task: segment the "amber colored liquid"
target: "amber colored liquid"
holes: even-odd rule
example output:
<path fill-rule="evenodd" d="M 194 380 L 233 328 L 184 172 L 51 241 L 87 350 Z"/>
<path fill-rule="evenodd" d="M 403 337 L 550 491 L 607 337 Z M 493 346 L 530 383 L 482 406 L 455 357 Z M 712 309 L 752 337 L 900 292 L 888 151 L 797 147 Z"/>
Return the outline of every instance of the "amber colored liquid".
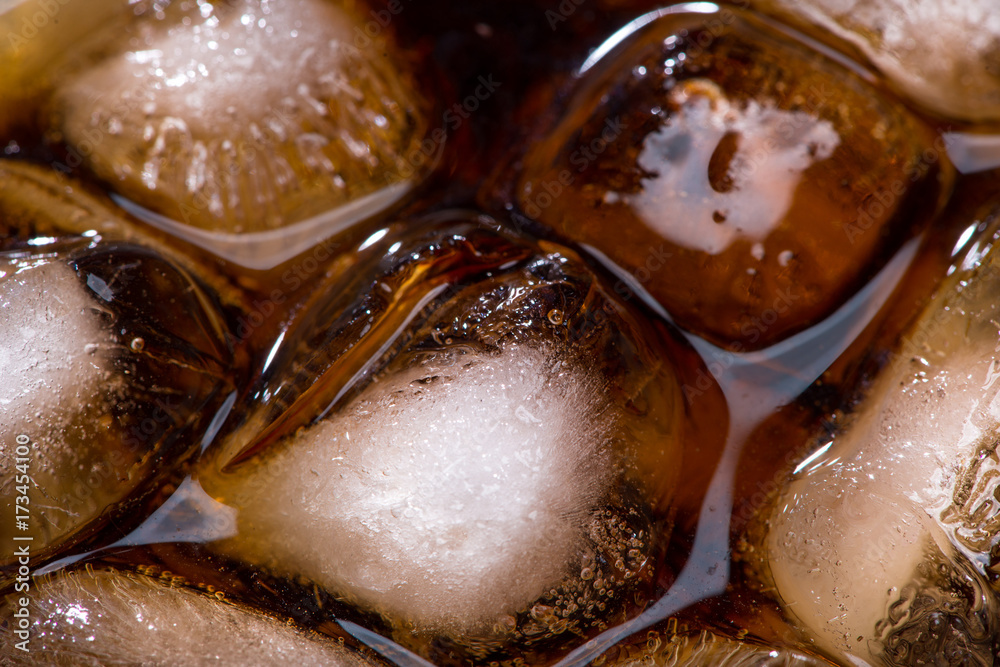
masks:
<path fill-rule="evenodd" d="M 710 597 L 684 605 L 606 654 L 612 660 L 642 651 L 649 630 L 663 635 L 706 628 L 730 638 L 747 638 L 780 647 L 801 645 L 802 637 L 758 579 L 761 517 L 787 480 L 800 452 L 818 435 L 836 430 L 838 416 L 850 411 L 897 344 L 900 333 L 925 304 L 950 265 L 950 250 L 971 220 L 988 212 L 989 198 L 1000 189 L 999 171 L 957 178 L 948 208 L 933 224 L 916 230 L 902 222 L 889 229 L 894 238 L 871 251 L 890 257 L 908 240 L 916 250 L 902 277 L 890 279 L 867 272 L 862 281 L 883 281 L 889 295 L 881 307 L 857 310 L 849 316 L 853 338 L 846 342 L 840 329 L 816 345 L 833 351 L 822 367 L 798 367 L 781 358 L 740 365 L 724 346 L 695 348 L 680 335 L 674 360 L 682 384 L 705 388 L 690 400 L 689 442 L 700 443 L 685 455 L 697 462 L 674 490 L 676 524 L 668 543 L 656 545 L 658 575 L 632 603 L 617 608 L 629 619 L 654 603 L 691 561 L 704 558 L 704 569 L 689 569 L 695 591 L 702 582 Z M 419 3 L 404 2 L 390 33 L 419 67 L 421 82 L 440 105 L 430 127 L 444 126 L 450 134 L 439 165 L 416 195 L 390 214 L 399 221 L 453 209 L 481 210 L 505 223 L 517 206 L 514 173 L 537 127 L 550 123 L 567 94 L 573 72 L 590 50 L 653 3 L 594 0 L 580 5 L 552 27 L 546 13 L 550 3 L 429 0 Z M 331 615 L 389 635 L 381 618 L 352 609 L 317 588 L 249 569 L 193 544 L 161 544 L 100 553 L 93 561 L 183 580 L 265 608 L 333 637 L 345 636 Z M 320 286 L 334 284 L 349 292 L 358 265 L 336 251 L 356 245 L 372 228 L 363 228 L 336 238 L 324 260 L 306 268 L 289 262 L 270 271 L 251 271 L 218 259 L 158 232 L 152 234 L 219 270 L 228 311 L 236 322 L 246 318 L 277 284 L 288 287 L 282 304 L 271 306 L 262 323 L 236 339 L 237 354 L 258 357 L 269 348 L 285 322 L 314 306 Z M 469 647 L 430 642 L 410 646 L 440 664 L 466 664 L 471 659 L 552 664 L 575 647 L 573 641 L 559 641 L 525 654 L 487 647 L 476 657 Z M 0 136 L 0 147 L 15 140 L 21 150 L 11 158 L 45 164 L 60 160 L 65 147 L 45 142 L 40 128 L 27 120 L 10 136 Z M 321 401 L 336 394 L 344 378 L 352 375 L 372 351 L 362 346 L 339 359 L 302 401 Z M 484 77 L 500 85 L 453 129 L 442 115 L 464 99 L 474 99 Z M 271 424 L 255 444 L 262 448 L 296 427 L 294 402 L 279 422 Z M 567 214 L 583 218 L 595 238 L 608 220 L 588 216 L 581 202 Z M 566 243 L 560 231 L 533 226 L 528 232 Z M 151 508 L 162 502 L 175 487 L 169 484 L 147 501 Z M 74 174 L 98 192 L 103 186 L 82 171 Z M 729 570 L 721 591 L 711 588 L 722 567 Z M 714 552 L 695 538 L 714 533 Z M 591 267 L 612 282 L 615 278 L 595 260 Z M 739 81 L 743 65 L 733 60 L 733 81 Z M 704 510 L 719 498 L 732 506 Z M 83 553 L 93 544 L 76 544 L 70 552 Z M 651 322 L 657 317 L 650 309 L 636 306 Z M 829 306 L 820 294 L 815 313 Z M 406 299 L 410 285 L 400 285 L 400 299 Z M 708 312 L 705 317 L 727 319 L 730 315 Z M 822 217 L 824 210 L 801 213 Z"/>

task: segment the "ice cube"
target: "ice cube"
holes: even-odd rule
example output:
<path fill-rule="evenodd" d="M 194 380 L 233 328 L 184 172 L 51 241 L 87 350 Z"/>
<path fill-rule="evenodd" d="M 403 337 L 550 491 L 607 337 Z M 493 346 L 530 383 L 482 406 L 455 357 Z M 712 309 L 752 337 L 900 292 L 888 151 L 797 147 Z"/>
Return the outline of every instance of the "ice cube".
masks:
<path fill-rule="evenodd" d="M 815 50 L 779 26 L 742 10 L 698 5 L 666 8 L 642 17 L 619 32 L 587 60 L 555 126 L 543 128 L 528 149 L 514 194 L 524 216 L 588 246 L 628 273 L 664 306 L 679 325 L 717 344 L 741 351 L 769 347 L 831 314 L 874 275 L 911 232 L 920 228 L 941 206 L 952 179 L 943 141 L 898 103 L 870 84 L 859 70 Z"/>
<path fill-rule="evenodd" d="M 73 406 L 86 406 L 109 378 L 109 359 L 113 338 L 100 318 L 97 304 L 72 269 L 66 263 L 39 263 L 35 266 L 19 266 L 15 261 L 0 265 L 0 372 L 4 380 L 0 393 L 0 410 L 4 412 L 5 433 L 15 424 L 31 421 L 39 414 L 51 416 L 62 415 Z"/>
<path fill-rule="evenodd" d="M 319 0 L 242 0 L 234 3 L 202 3 L 185 11 L 174 6 L 140 19 L 118 41 L 125 49 L 65 83 L 56 94 L 57 120 L 71 146 L 67 166 L 84 162 L 132 204 L 132 210 L 148 221 L 246 266 L 267 269 L 397 200 L 410 186 L 425 157 L 415 166 L 410 152 L 420 144 L 425 123 L 424 103 L 408 69 L 391 44 L 370 42 L 361 50 L 354 43 L 362 33 L 357 17 L 344 4 Z"/>
<path fill-rule="evenodd" d="M 992 0 L 966 0 L 959 2 L 947 0 L 851 0 L 757 0 L 756 5 L 828 30 L 861 50 L 900 89 L 927 108 L 950 117 L 965 120 L 995 121 L 1000 119 L 1000 17 Z"/>
<path fill-rule="evenodd" d="M 384 236 L 374 274 L 350 277 L 368 289 L 358 297 L 329 285 L 307 315 L 286 332 L 267 378 L 253 393 L 271 399 L 251 408 L 246 423 L 215 451 L 219 463 L 205 463 L 200 480 L 209 494 L 237 509 L 240 535 L 214 548 L 287 577 L 302 577 L 364 609 L 381 613 L 400 641 L 431 657 L 442 644 L 474 660 L 505 659 L 543 640 L 573 641 L 653 594 L 659 566 L 651 556 L 671 533 L 675 487 L 683 472 L 684 402 L 672 364 L 678 351 L 664 331 L 636 317 L 570 250 L 551 243 L 540 247 L 478 224 L 450 222 L 437 227 L 412 219 Z"/>
<path fill-rule="evenodd" d="M 291 572 L 308 574 L 329 589 L 390 616 L 414 621 L 418 627 L 480 627 L 527 605 L 568 574 L 568 563 L 581 545 L 584 524 L 608 485 L 610 463 L 599 425 L 600 385 L 578 369 L 567 369 L 551 352 L 513 345 L 496 356 L 472 353 L 427 361 L 411 370 L 377 382 L 340 417 L 324 421 L 298 435 L 281 454 L 271 458 L 240 482 L 241 492 L 222 497 L 239 508 L 240 528 L 248 539 L 240 548 L 241 555 Z"/>
<path fill-rule="evenodd" d="M 23 162 L 0 160 L 0 253 L 34 253 L 59 254 L 93 246 L 100 241 L 121 242 L 150 248 L 210 286 L 226 305 L 239 304 L 244 295 L 233 287 L 231 280 L 214 271 L 212 263 L 206 261 L 203 254 L 179 252 L 170 244 L 164 242 L 165 235 L 155 230 L 150 231 L 131 221 L 107 199 L 96 196 L 81 183 L 56 171 Z"/>
<path fill-rule="evenodd" d="M 143 518 L 135 506 L 189 454 L 212 439 L 219 423 L 213 419 L 234 390 L 236 364 L 226 333 L 228 326 L 216 299 L 184 270 L 148 247 L 105 239 L 91 225 L 124 232 L 124 224 L 85 197 L 77 197 L 59 182 L 33 178 L 35 171 L 0 166 L 0 368 L 6 381 L 0 395 L 0 502 L 16 535 L 32 538 L 32 553 L 39 558 L 70 540 L 90 539 L 111 522 L 123 531 Z M 24 509 L 23 495 L 31 502 L 26 515 Z"/>
<path fill-rule="evenodd" d="M 99 303 L 66 262 L 8 260 L 0 265 L 0 293 L 0 372 L 5 380 L 0 396 L 0 468 L 4 472 L 0 487 L 0 500 L 15 535 L 32 538 L 34 549 L 39 552 L 58 543 L 95 520 L 107 505 L 124 498 L 135 484 L 128 482 L 125 470 L 132 462 L 126 460 L 119 445 L 104 453 L 82 444 L 97 437 L 102 428 L 97 416 L 112 413 L 114 399 L 124 387 L 121 376 L 113 372 L 117 346 Z M 27 495 L 31 506 L 15 499 Z M 2 560 L 14 558 L 9 551 Z"/>
<path fill-rule="evenodd" d="M 307 635 L 294 629 L 286 622 L 213 597 L 213 591 L 200 592 L 147 576 L 109 570 L 90 570 L 58 575 L 23 593 L 12 593 L 0 613 L 0 659 L 5 665 L 102 666 L 163 664 L 255 666 L 266 667 L 276 664 L 359 667 L 376 663 L 333 639 Z M 27 610 L 25 635 L 18 634 L 20 620 L 13 615 L 22 609 Z M 29 595 L 27 605 L 19 604 L 23 595 Z"/>
<path fill-rule="evenodd" d="M 826 660 L 795 650 L 727 639 L 708 631 L 689 634 L 670 633 L 662 635 L 656 631 L 645 632 L 642 645 L 616 647 L 607 652 L 604 664 L 610 667 L 642 667 L 650 665 L 682 665 L 686 667 L 715 667 L 722 664 L 728 667 L 822 667 L 831 665 Z"/>
<path fill-rule="evenodd" d="M 967 238 L 982 234 L 906 337 L 896 357 L 874 385 L 867 400 L 836 438 L 820 446 L 796 467 L 795 476 L 769 520 L 768 555 L 771 577 L 788 612 L 814 633 L 820 645 L 843 658 L 899 664 L 921 664 L 941 656 L 989 658 L 997 630 L 997 602 L 990 586 L 997 564 L 996 445 L 1000 414 L 997 294 L 1000 289 L 1000 252 L 995 251 L 995 234 L 977 221 L 969 227 Z"/>

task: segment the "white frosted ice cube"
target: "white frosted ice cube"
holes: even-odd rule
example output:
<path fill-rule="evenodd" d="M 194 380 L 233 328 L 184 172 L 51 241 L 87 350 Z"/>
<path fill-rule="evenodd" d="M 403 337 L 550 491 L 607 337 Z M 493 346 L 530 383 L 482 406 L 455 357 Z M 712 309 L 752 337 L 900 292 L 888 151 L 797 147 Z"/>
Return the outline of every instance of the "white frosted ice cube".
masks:
<path fill-rule="evenodd" d="M 28 474 L 31 508 L 21 530 L 34 538 L 33 548 L 40 551 L 86 525 L 104 511 L 107 504 L 120 498 L 123 486 L 130 489 L 127 475 L 113 476 L 107 453 L 98 448 L 78 445 L 94 442 L 102 426 L 97 416 L 107 412 L 109 395 L 118 381 L 111 372 L 113 338 L 101 321 L 98 302 L 66 263 L 41 259 L 0 263 L 0 460 L 0 504 L 13 527 L 16 489 L 14 481 Z M 12 556 L 10 552 L 0 555 L 0 562 Z"/>
<path fill-rule="evenodd" d="M 110 335 L 102 326 L 95 310 L 96 302 L 66 263 L 41 261 L 37 266 L 21 266 L 12 262 L 0 268 L 0 378 L 0 410 L 3 414 L 2 432 L 6 433 L 35 420 L 45 421 L 68 410 L 78 409 L 93 400 L 107 374 L 106 361 Z"/>
<path fill-rule="evenodd" d="M 189 589 L 171 587 L 144 576 L 108 571 L 65 574 L 30 590 L 28 607 L 19 606 L 20 593 L 9 595 L 0 630 L 0 662 L 6 665 L 33 665 L 109 667 L 131 665 L 167 665 L 263 667 L 279 664 L 293 664 L 299 667 L 326 666 L 360 667 L 374 663 L 331 640 L 309 638 L 284 622 L 228 604 Z M 27 653 L 16 648 L 23 639 L 15 633 L 18 620 L 11 615 L 24 607 L 29 621 Z"/>
<path fill-rule="evenodd" d="M 487 627 L 504 614 L 520 610 L 569 573 L 570 561 L 583 542 L 583 525 L 612 475 L 601 429 L 601 394 L 586 370 L 567 367 L 546 351 L 513 345 L 497 356 L 468 353 L 424 363 L 376 382 L 341 414 L 301 432 L 294 440 L 222 481 L 213 495 L 237 507 L 241 536 L 224 545 L 225 550 L 285 573 L 308 576 L 335 593 L 419 628 L 459 632 Z"/>
<path fill-rule="evenodd" d="M 873 387 L 868 400 L 837 437 L 799 465 L 794 479 L 769 519 L 768 560 L 775 586 L 789 613 L 811 629 L 823 647 L 845 657 L 877 662 L 890 636 L 929 619 L 927 610 L 917 610 L 913 593 L 929 596 L 919 589 L 931 563 L 940 562 L 986 600 L 991 598 L 984 577 L 992 548 L 1000 539 L 994 529 L 989 536 L 977 535 L 978 529 L 995 521 L 999 508 L 992 499 L 998 488 L 995 471 L 981 462 L 995 457 L 996 436 L 1000 422 L 1000 349 L 997 345 L 1000 284 L 1000 252 L 994 251 L 974 270 L 957 272 L 908 334 L 900 352 Z M 954 634 L 949 641 L 923 633 L 924 638 L 955 650 L 971 650 L 977 619 L 962 616 L 971 612 L 955 604 L 957 618 L 944 632 Z"/>
<path fill-rule="evenodd" d="M 129 209 L 149 222 L 246 266 L 267 269 L 397 200 L 409 187 L 417 169 L 405 156 L 422 139 L 423 104 L 409 73 L 392 48 L 368 40 L 364 49 L 356 47 L 361 24 L 345 3 L 316 0 L 241 0 L 231 3 L 201 3 L 180 21 L 173 6 L 158 22 L 147 16 L 132 27 L 128 49 L 63 82 L 56 95 L 57 120 L 72 147 L 66 164 L 73 169 L 84 162 L 131 203 Z"/>
<path fill-rule="evenodd" d="M 881 70 L 905 92 L 931 109 L 959 119 L 980 120 L 1000 120 L 1000 13 L 994 0 L 763 0 L 755 4 L 789 13 L 830 31 L 856 46 Z"/>

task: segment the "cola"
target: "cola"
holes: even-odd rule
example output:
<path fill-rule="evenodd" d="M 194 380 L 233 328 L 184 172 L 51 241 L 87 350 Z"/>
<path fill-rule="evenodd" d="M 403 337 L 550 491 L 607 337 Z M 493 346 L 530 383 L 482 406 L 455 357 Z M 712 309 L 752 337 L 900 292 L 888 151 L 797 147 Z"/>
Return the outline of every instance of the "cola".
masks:
<path fill-rule="evenodd" d="M 307 0 L 159 1 L 16 0 L 0 7 L 0 313 L 0 633 L 3 664 L 210 664 L 665 665 L 992 664 L 998 658 L 994 251 L 1000 204 L 1000 87 L 995 76 L 1000 27 L 989 3 L 931 3 L 911 17 L 893 0 L 860 2 L 849 18 L 823 1 L 648 4 L 645 0 L 485 3 Z M 976 33 L 924 46 L 928 24 L 951 36 Z"/>

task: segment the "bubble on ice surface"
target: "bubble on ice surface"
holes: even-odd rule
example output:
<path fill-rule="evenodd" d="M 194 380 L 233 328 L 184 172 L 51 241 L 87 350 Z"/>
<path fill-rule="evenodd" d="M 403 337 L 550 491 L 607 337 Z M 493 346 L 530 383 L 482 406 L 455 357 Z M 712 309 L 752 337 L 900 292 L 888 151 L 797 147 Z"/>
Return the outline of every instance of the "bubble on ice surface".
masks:
<path fill-rule="evenodd" d="M 357 18 L 341 4 L 319 0 L 243 0 L 233 3 L 203 3 L 180 18 L 172 7 L 164 20 L 139 19 L 130 31 L 134 45 L 68 81 L 56 95 L 59 122 L 75 154 L 135 205 L 131 209 L 149 221 L 246 265 L 263 269 L 291 256 L 349 224 L 383 208 L 406 192 L 415 170 L 404 155 L 420 141 L 425 120 L 422 102 L 407 68 L 389 46 L 355 47 Z"/>
<path fill-rule="evenodd" d="M 989 657 L 995 633 L 997 602 L 988 582 L 996 576 L 995 496 L 1000 486 L 992 465 L 1000 422 L 1000 383 L 995 382 L 1000 359 L 997 346 L 1000 251 L 989 252 L 977 251 L 956 271 L 903 340 L 901 350 L 870 391 L 870 397 L 840 434 L 800 464 L 793 481 L 769 520 L 768 557 L 771 576 L 788 612 L 812 630 L 822 645 L 840 655 L 895 664 L 916 664 L 934 655 Z M 991 248 L 990 231 L 978 246 Z"/>
<path fill-rule="evenodd" d="M 29 653 L 17 650 L 16 620 L 11 616 L 17 608 L 17 592 L 7 598 L 0 625 L 0 656 L 4 665 L 33 665 L 113 667 L 130 665 L 179 664 L 198 666 L 268 667 L 277 664 L 354 667 L 375 664 L 332 639 L 308 636 L 290 627 L 288 623 L 221 601 L 193 590 L 168 585 L 149 577 L 107 570 L 65 573 L 32 588 L 29 610 Z"/>
<path fill-rule="evenodd" d="M 362 605 L 414 623 L 419 629 L 476 630 L 524 607 L 568 574 L 570 560 L 581 547 L 583 527 L 608 481 L 608 456 L 600 432 L 599 388 L 583 369 L 568 367 L 548 351 L 515 345 L 495 356 L 471 352 L 430 358 L 406 371 L 374 383 L 347 410 L 300 433 L 287 447 L 267 458 L 222 499 L 239 507 L 239 520 L 251 557 L 280 570 L 303 574 Z"/>
<path fill-rule="evenodd" d="M 880 69 L 905 92 L 930 109 L 955 118 L 971 120 L 1000 120 L 1000 14 L 993 0 L 806 0 L 767 0 L 756 3 L 763 7 L 789 13 L 830 31 L 859 48 Z"/>
<path fill-rule="evenodd" d="M 84 406 L 95 398 L 108 375 L 107 360 L 111 338 L 96 310 L 96 304 L 71 267 L 61 262 L 41 262 L 34 266 L 19 266 L 18 261 L 0 265 L 0 374 L 4 379 L 0 392 L 0 409 L 4 412 L 3 431 L 8 431 L 40 414 L 47 417 L 64 411 L 70 406 Z"/>

